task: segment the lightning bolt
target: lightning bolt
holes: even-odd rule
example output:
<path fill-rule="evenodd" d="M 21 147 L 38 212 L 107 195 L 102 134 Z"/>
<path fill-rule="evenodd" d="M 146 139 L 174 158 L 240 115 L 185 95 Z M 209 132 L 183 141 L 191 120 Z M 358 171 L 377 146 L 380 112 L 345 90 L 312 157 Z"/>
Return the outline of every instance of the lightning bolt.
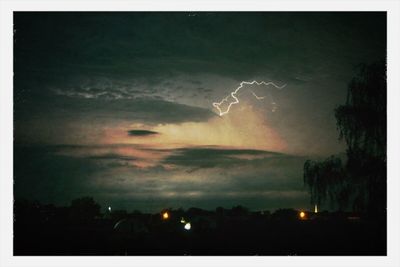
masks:
<path fill-rule="evenodd" d="M 256 95 L 253 91 L 250 92 L 254 95 L 257 100 L 261 100 L 265 98 L 265 96 L 260 97 Z"/>
<path fill-rule="evenodd" d="M 222 116 L 228 113 L 229 113 L 231 106 L 239 103 L 239 99 L 236 95 L 239 91 L 239 90 L 243 88 L 244 85 L 251 85 L 255 84 L 261 86 L 259 85 L 264 85 L 266 86 L 271 85 L 278 89 L 283 89 L 286 85 L 286 84 L 279 86 L 272 82 L 267 82 L 263 81 L 259 82 L 255 81 L 242 81 L 238 87 L 232 92 L 227 96 L 220 101 L 221 102 L 215 102 L 211 104 L 219 111 L 219 115 Z M 222 111 L 220 107 L 223 103 L 228 102 L 228 98 L 231 96 L 234 100 L 235 101 L 230 102 L 225 111 Z M 258 100 L 266 98 L 264 97 L 259 97 L 253 92 L 252 93 Z"/>
<path fill-rule="evenodd" d="M 276 102 L 275 102 L 270 94 L 269 93 L 269 97 L 270 97 L 272 101 L 271 102 L 272 107 L 271 111 L 274 112 L 277 110 Z M 252 90 L 251 92 L 255 97 L 258 100 L 262 100 L 267 96 L 257 96 Z"/>

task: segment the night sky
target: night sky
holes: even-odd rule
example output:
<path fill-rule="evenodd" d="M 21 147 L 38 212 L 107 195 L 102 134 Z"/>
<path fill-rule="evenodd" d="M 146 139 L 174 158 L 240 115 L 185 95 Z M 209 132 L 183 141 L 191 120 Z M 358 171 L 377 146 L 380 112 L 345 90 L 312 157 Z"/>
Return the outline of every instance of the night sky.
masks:
<path fill-rule="evenodd" d="M 333 108 L 345 102 L 348 83 L 357 72 L 357 65 L 386 58 L 386 13 L 298 13 L 197 13 L 189 12 L 167 13 L 33 13 L 15 12 L 14 20 L 14 196 L 59 205 L 68 205 L 72 199 L 90 195 L 104 207 L 109 206 L 119 209 L 154 211 L 169 207 L 197 207 L 211 209 L 220 206 L 244 205 L 252 210 L 284 208 L 310 208 L 309 194 L 303 183 L 303 164 L 308 159 L 321 159 L 334 154 L 344 155 L 346 146 L 338 140 Z M 244 81 L 268 81 L 285 88 L 279 89 L 273 86 L 244 85 L 236 95 L 241 102 L 231 106 L 229 113 L 221 116 L 213 104 L 225 98 Z M 234 100 L 231 95 L 221 107 Z"/>

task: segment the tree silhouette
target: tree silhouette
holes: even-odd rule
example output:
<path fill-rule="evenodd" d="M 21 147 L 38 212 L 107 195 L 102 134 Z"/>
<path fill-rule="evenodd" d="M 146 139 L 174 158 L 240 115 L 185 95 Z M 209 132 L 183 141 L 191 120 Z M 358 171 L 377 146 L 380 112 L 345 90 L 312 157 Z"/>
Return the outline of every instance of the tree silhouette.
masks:
<path fill-rule="evenodd" d="M 331 157 L 322 162 L 318 162 L 307 160 L 304 165 L 304 183 L 309 186 L 311 198 L 311 202 L 320 205 L 326 201 L 332 203 L 336 202 L 339 206 L 339 209 L 343 209 L 347 200 L 346 195 L 342 193 L 347 187 L 341 159 L 332 155 Z"/>
<path fill-rule="evenodd" d="M 95 217 L 100 215 L 100 205 L 94 201 L 95 200 L 91 197 L 84 197 L 72 200 L 70 208 L 70 219 L 73 221 L 81 223 L 88 222 L 94 219 Z"/>
<path fill-rule="evenodd" d="M 383 60 L 369 65 L 360 65 L 359 74 L 349 83 L 346 103 L 335 109 L 335 115 L 339 132 L 339 139 L 345 141 L 347 145 L 347 160 L 343 167 L 340 158 L 333 156 L 322 162 L 308 161 L 304 164 L 304 183 L 309 187 L 311 195 L 311 201 L 320 204 L 327 200 L 331 203 L 336 203 L 341 208 L 350 207 L 354 210 L 365 211 L 383 212 L 386 208 L 386 94 L 386 65 Z"/>

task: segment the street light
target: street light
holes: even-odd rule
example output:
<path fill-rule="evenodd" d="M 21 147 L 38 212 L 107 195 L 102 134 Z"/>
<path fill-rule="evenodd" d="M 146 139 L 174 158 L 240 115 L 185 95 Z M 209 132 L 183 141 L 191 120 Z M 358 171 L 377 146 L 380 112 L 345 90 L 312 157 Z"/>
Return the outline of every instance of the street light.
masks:
<path fill-rule="evenodd" d="M 167 211 L 162 214 L 162 218 L 165 220 L 169 219 L 169 214 Z"/>
<path fill-rule="evenodd" d="M 300 219 L 305 219 L 306 217 L 306 213 L 303 211 L 302 211 L 299 213 Z"/>
<path fill-rule="evenodd" d="M 189 222 L 184 225 L 184 229 L 188 231 L 191 229 L 191 223 Z"/>

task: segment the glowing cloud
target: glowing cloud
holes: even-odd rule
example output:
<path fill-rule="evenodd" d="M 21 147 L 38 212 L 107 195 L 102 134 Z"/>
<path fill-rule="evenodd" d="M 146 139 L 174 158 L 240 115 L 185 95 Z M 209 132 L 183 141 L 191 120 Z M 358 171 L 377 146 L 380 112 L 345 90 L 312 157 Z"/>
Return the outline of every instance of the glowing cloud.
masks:
<path fill-rule="evenodd" d="M 285 83 L 283 86 L 279 86 L 272 82 L 267 82 L 263 81 L 259 82 L 255 81 L 248 82 L 250 81 L 242 81 L 238 87 L 226 97 L 219 102 L 214 102 L 212 105 L 219 111 L 219 115 L 222 116 L 228 113 L 229 113 L 231 106 L 239 103 L 239 100 L 236 95 L 239 91 L 239 90 L 243 88 L 244 85 L 254 85 L 252 84 L 261 85 L 266 85 L 264 86 L 272 85 L 276 88 L 279 89 L 283 89 L 286 85 Z M 226 109 L 227 110 L 222 111 L 220 107 L 223 103 L 228 102 L 228 98 L 231 96 L 234 100 L 230 102 L 229 103 Z M 265 98 L 263 97 L 259 97 L 257 96 L 253 93 L 254 96 L 259 100 Z"/>

